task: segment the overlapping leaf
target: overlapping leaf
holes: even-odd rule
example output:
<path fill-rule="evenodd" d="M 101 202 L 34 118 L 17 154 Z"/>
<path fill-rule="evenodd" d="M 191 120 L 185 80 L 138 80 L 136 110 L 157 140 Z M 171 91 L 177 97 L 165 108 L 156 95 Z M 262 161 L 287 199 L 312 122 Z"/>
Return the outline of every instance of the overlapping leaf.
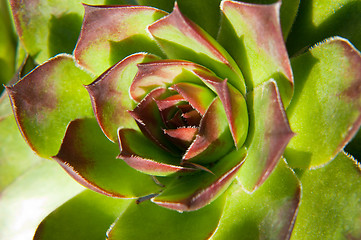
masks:
<path fill-rule="evenodd" d="M 56 56 L 34 70 L 15 85 L 7 88 L 8 93 L 11 99 L 15 116 L 23 135 L 33 150 L 37 152 L 40 156 L 49 157 L 57 154 L 67 126 L 69 122 L 77 118 L 88 117 L 92 116 L 91 105 L 88 95 L 83 86 L 91 81 L 90 75 L 82 70 L 76 65 L 72 56 L 63 54 Z"/>
<path fill-rule="evenodd" d="M 361 122 L 361 57 L 360 52 L 351 45 L 347 40 L 340 38 L 334 38 L 326 41 L 316 46 L 306 53 L 296 58 L 292 61 L 296 81 L 295 83 L 296 89 L 294 97 L 291 104 L 287 110 L 291 128 L 297 135 L 291 140 L 285 152 L 288 163 L 293 167 L 303 168 L 312 167 L 319 167 L 333 159 L 337 154 L 350 140 L 359 129 Z"/>

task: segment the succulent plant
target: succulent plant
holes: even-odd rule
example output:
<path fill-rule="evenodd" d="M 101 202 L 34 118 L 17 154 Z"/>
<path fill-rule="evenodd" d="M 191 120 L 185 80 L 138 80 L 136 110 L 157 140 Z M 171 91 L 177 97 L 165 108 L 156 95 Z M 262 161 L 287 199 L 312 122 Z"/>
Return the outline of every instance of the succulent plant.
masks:
<path fill-rule="evenodd" d="M 17 124 L 29 147 L 41 158 L 55 160 L 51 162 L 34 157 L 29 149 L 15 154 L 13 158 L 24 158 L 12 174 L 5 174 L 6 182 L 1 185 L 0 210 L 6 213 L 0 219 L 0 238 L 9 239 L 31 237 L 34 232 L 16 233 L 16 218 L 18 203 L 27 202 L 24 206 L 42 205 L 47 195 L 51 201 L 36 218 L 43 219 L 35 232 L 34 239 L 314 239 L 361 239 L 361 171 L 359 163 L 344 149 L 357 133 L 361 123 L 361 61 L 359 32 L 361 24 L 359 13 L 361 1 L 314 2 L 310 1 L 252 1 L 248 3 L 227 0 L 201 1 L 194 0 L 132 1 L 105 2 L 94 1 L 81 5 L 79 1 L 52 2 L 40 1 L 10 1 L 16 29 L 23 49 L 31 58 L 24 58 L 24 64 L 31 59 L 40 64 L 23 77 L 23 67 L 19 66 L 19 82 L 5 86 Z M 9 140 L 12 129 L 16 128 L 9 103 L 4 96 L 0 101 L 0 123 L 7 138 L 0 139 L 7 146 L 25 148 L 16 136 Z M 353 19 L 355 28 L 342 29 L 326 22 L 339 11 L 348 12 L 347 18 Z M 89 191 L 71 184 L 58 165 Z M 357 136 L 353 143 L 357 155 L 359 141 Z M 9 158 L 4 158 L 5 166 L 9 166 Z M 36 166 L 26 172 L 26 167 L 32 165 Z"/>

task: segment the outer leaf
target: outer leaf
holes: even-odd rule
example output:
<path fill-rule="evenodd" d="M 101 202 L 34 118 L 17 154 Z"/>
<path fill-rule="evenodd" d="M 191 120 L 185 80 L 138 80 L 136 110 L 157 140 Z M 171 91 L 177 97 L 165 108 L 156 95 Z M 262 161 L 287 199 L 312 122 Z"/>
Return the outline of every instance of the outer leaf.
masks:
<path fill-rule="evenodd" d="M 177 179 L 166 188 L 161 194 L 151 200 L 161 206 L 180 211 L 193 211 L 201 208 L 210 203 L 224 192 L 232 182 L 238 171 L 242 165 L 247 153 L 244 147 L 243 149 L 233 151 L 218 161 L 214 166 L 210 168 L 211 173 L 206 171 L 191 175 L 186 175 Z"/>
<path fill-rule="evenodd" d="M 237 37 L 234 41 L 221 37 L 220 41 L 225 44 L 226 49 L 234 56 L 242 71 L 247 83 L 248 90 L 252 90 L 255 87 L 272 78 L 276 80 L 280 89 L 283 102 L 288 105 L 293 93 L 293 76 L 283 38 L 281 29 L 279 16 L 280 2 L 269 5 L 260 5 L 244 3 L 232 1 L 222 1 L 221 8 L 226 17 L 225 21 L 229 21 L 233 27 Z M 237 45 L 231 44 L 236 43 Z"/>
<path fill-rule="evenodd" d="M 136 64 L 157 59 L 154 55 L 150 55 L 145 53 L 140 53 L 129 56 L 106 71 L 92 83 L 86 86 L 86 88 L 91 96 L 93 108 L 99 124 L 108 138 L 114 142 L 117 142 L 117 131 L 119 127 L 124 128 L 138 128 L 132 116 L 127 111 L 133 109 L 135 104 L 130 98 L 128 91 L 138 69 Z"/>
<path fill-rule="evenodd" d="M 22 1 L 10 0 L 12 11 L 14 18 L 17 32 L 23 45 L 28 53 L 36 58 L 36 61 L 40 63 L 45 61 L 49 58 L 59 53 L 70 53 L 72 52 L 78 38 L 82 22 L 82 17 L 84 11 L 80 3 L 85 2 L 81 0 L 72 1 L 74 0 L 65 1 L 61 0 L 50 1 L 44 0 L 35 1 L 27 0 Z M 106 2 L 103 0 L 86 0 L 87 3 L 100 4 Z"/>
<path fill-rule="evenodd" d="M 205 66 L 213 71 L 222 78 L 228 78 L 229 82 L 243 94 L 245 94 L 245 85 L 242 74 L 234 61 L 224 49 L 210 36 L 203 30 L 181 14 L 177 4 L 176 3 L 172 13 L 156 22 L 148 27 L 149 32 L 153 35 L 169 58 L 188 60 Z"/>
<path fill-rule="evenodd" d="M 210 239 L 238 239 L 242 240 L 247 239 L 251 240 L 258 239 L 289 239 L 297 213 L 299 203 L 301 195 L 301 189 L 299 181 L 282 159 L 278 164 L 274 171 L 261 187 L 251 194 L 246 193 L 241 187 L 240 183 L 236 182 L 226 191 L 227 197 L 225 208 L 217 230 Z"/>
<path fill-rule="evenodd" d="M 287 160 L 292 167 L 296 167 L 303 168 L 320 166 L 332 160 L 354 135 L 357 131 L 361 123 L 361 55 L 348 41 L 341 38 L 335 38 L 327 41 L 319 45 L 312 49 L 307 53 L 300 56 L 293 60 L 292 64 L 295 73 L 296 85 L 297 90 L 290 106 L 287 110 L 291 127 L 297 135 L 291 140 L 285 152 Z"/>
<path fill-rule="evenodd" d="M 154 8 L 142 6 L 94 6 L 84 5 L 85 9 L 85 15 L 80 37 L 74 52 L 75 57 L 79 63 L 98 75 L 122 59 L 134 53 L 144 51 L 160 55 L 163 55 L 161 51 L 155 42 L 146 31 L 146 27 L 158 19 L 166 15 L 166 13 L 160 10 Z"/>
<path fill-rule="evenodd" d="M 295 54 L 321 41 L 326 38 L 336 36 L 340 36 L 350 40 L 360 51 L 361 47 L 361 21 L 361 2 L 358 0 L 340 0 L 336 1 L 318 0 L 307 0 L 305 1 L 301 1 L 298 15 L 295 22 L 287 42 L 287 47 L 291 55 Z"/>
<path fill-rule="evenodd" d="M 25 173 L 1 192 L 0 203 L 0 239 L 25 240 L 31 240 L 36 228 L 43 218 L 56 208 L 69 199 L 84 189 L 80 185 L 76 184 L 54 163 L 50 161 L 42 161 L 40 164 L 34 165 Z"/>
<path fill-rule="evenodd" d="M 294 135 L 289 126 L 287 118 L 279 94 L 276 83 L 272 80 L 271 80 L 254 89 L 254 91 L 248 94 L 249 111 L 251 114 L 251 121 L 250 130 L 246 145 L 248 145 L 249 149 L 245 164 L 241 169 L 238 177 L 244 188 L 249 191 L 252 191 L 260 186 L 267 178 L 271 173 L 281 157 L 287 144 Z"/>
<path fill-rule="evenodd" d="M 115 223 L 108 234 L 109 240 L 132 239 L 147 239 L 152 238 L 160 240 L 170 240 L 187 239 L 192 240 L 205 239 L 211 235 L 215 230 L 222 212 L 224 203 L 224 198 L 219 198 L 217 201 L 197 211 L 180 213 L 167 209 L 162 208 L 149 202 L 145 202 L 138 205 L 132 203 L 129 207 L 120 217 Z"/>
<path fill-rule="evenodd" d="M 152 193 L 159 190 L 159 188 L 150 177 L 140 173 L 129 167 L 125 163 L 115 158 L 119 151 L 117 145 L 110 142 L 105 137 L 94 119 L 83 119 L 71 122 L 68 128 L 59 152 L 54 158 L 75 180 L 94 191 L 113 197 L 136 197 Z"/>
<path fill-rule="evenodd" d="M 40 158 L 35 155 L 27 145 L 24 141 L 19 131 L 14 118 L 12 115 L 2 118 L 0 116 L 0 183 L 0 191 L 14 181 L 27 170 L 33 166 L 40 162 Z"/>
<path fill-rule="evenodd" d="M 15 60 L 16 44 L 10 13 L 8 5 L 10 4 L 5 0 L 1 0 L 0 3 L 0 70 L 1 68 L 0 75 L 0 85 L 7 83 L 12 77 L 15 71 Z M 0 86 L 0 95 L 4 88 Z"/>
<path fill-rule="evenodd" d="M 303 188 L 302 201 L 291 240 L 306 239 L 338 239 L 343 240 L 361 239 L 361 168 L 351 156 L 348 156 L 342 151 L 331 163 L 324 167 L 316 170 L 307 170 L 303 173 L 299 174 Z"/>
<path fill-rule="evenodd" d="M 126 209 L 130 202 L 129 200 L 117 199 L 107 197 L 87 190 L 73 198 L 61 206 L 44 219 L 37 229 L 34 240 L 52 240 L 75 239 L 81 239 L 94 240 L 105 239 L 107 230 L 109 227 L 122 212 Z"/>
<path fill-rule="evenodd" d="M 90 83 L 91 77 L 87 73 L 77 67 L 72 57 L 68 55 L 58 55 L 34 70 L 15 85 L 7 88 L 13 106 L 13 110 L 23 135 L 33 150 L 37 152 L 40 156 L 47 157 L 55 155 L 58 151 L 67 126 L 70 121 L 77 118 L 92 116 L 91 105 L 88 94 L 81 84 Z"/>

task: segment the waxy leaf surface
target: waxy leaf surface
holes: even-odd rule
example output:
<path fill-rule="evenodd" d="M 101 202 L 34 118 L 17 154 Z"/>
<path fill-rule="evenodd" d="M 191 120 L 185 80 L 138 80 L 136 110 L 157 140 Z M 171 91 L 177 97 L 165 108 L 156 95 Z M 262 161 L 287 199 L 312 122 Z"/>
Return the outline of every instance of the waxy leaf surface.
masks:
<path fill-rule="evenodd" d="M 138 205 L 131 203 L 128 208 L 119 218 L 108 234 L 110 240 L 133 239 L 146 239 L 153 238 L 159 240 L 170 240 L 187 239 L 191 240 L 206 239 L 214 232 L 216 228 L 223 209 L 224 202 L 224 198 L 221 197 L 209 205 L 197 211 L 191 212 L 185 212 L 181 213 L 160 207 L 150 202 L 145 202 Z M 139 228 L 141 225 L 141 231 Z"/>
<path fill-rule="evenodd" d="M 90 75 L 77 67 L 72 57 L 68 55 L 58 55 L 35 69 L 15 85 L 7 88 L 13 107 L 14 113 L 20 129 L 27 142 L 36 153 L 43 157 L 49 157 L 57 154 L 67 126 L 74 119 L 93 116 L 90 99 L 86 91 L 83 86 L 91 81 Z"/>
<path fill-rule="evenodd" d="M 246 145 L 249 146 L 248 153 L 244 166 L 242 167 L 238 176 L 240 181 L 245 189 L 249 191 L 252 191 L 261 185 L 265 181 L 279 161 L 288 142 L 294 135 L 289 126 L 286 114 L 282 104 L 276 83 L 272 80 L 271 80 L 258 87 L 248 94 L 247 98 L 249 105 L 249 110 L 251 114 L 251 121 L 250 130 Z"/>
<path fill-rule="evenodd" d="M 287 147 L 285 153 L 286 158 L 290 166 L 299 168 L 318 167 L 332 160 L 338 153 L 350 140 L 358 130 L 361 123 L 361 55 L 347 40 L 340 38 L 330 39 L 321 44 L 317 45 L 308 52 L 292 60 L 293 69 L 295 74 L 295 95 L 287 111 L 291 128 L 296 134 Z"/>
<path fill-rule="evenodd" d="M 227 19 L 232 26 L 236 35 L 236 39 L 229 39 L 220 37 L 220 41 L 235 59 L 239 65 L 245 78 L 247 85 L 247 90 L 249 91 L 271 78 L 275 79 L 279 86 L 282 98 L 285 104 L 288 104 L 292 96 L 293 90 L 293 78 L 287 52 L 285 47 L 281 29 L 279 16 L 280 2 L 269 5 L 260 5 L 230 1 L 223 1 L 221 7 Z"/>
<path fill-rule="evenodd" d="M 15 0 L 11 0 L 10 2 L 17 32 L 24 47 L 29 54 L 35 58 L 36 62 L 41 63 L 54 56 L 59 53 L 72 53 L 79 35 L 80 30 L 81 28 L 84 9 L 81 3 L 96 4 L 102 4 L 107 1 L 101 0 L 66 0 L 53 0 L 55 1 L 40 0 L 36 1 L 30 0 L 19 1 Z"/>
<path fill-rule="evenodd" d="M 122 59 L 134 53 L 141 52 L 147 52 L 157 54 L 161 56 L 163 55 L 155 41 L 151 38 L 147 32 L 147 26 L 165 15 L 167 13 L 154 8 L 143 6 L 108 6 L 106 7 L 85 5 L 85 14 L 80 37 L 74 52 L 75 57 L 79 63 L 98 75 Z"/>
<path fill-rule="evenodd" d="M 82 239 L 93 240 L 106 239 L 106 233 L 109 227 L 128 206 L 131 202 L 128 200 L 111 198 L 88 190 L 86 190 L 71 199 L 54 211 L 43 220 L 39 226 L 34 237 L 34 240 L 53 240 L 76 239 Z"/>
<path fill-rule="evenodd" d="M 131 168 L 124 162 L 116 158 L 119 152 L 118 146 L 107 139 L 101 131 L 95 119 L 81 119 L 71 122 L 70 124 L 58 154 L 53 157 L 75 180 L 87 187 L 97 192 L 114 197 L 138 197 L 158 191 L 159 188 L 149 176 L 142 174 Z"/>
<path fill-rule="evenodd" d="M 15 181 L 17 177 L 21 175 L 28 170 L 31 166 L 35 165 L 41 161 L 28 146 L 22 137 L 15 120 L 14 115 L 13 117 L 10 101 L 7 94 L 3 94 L 0 98 L 0 167 L 0 191 L 1 191 L 14 181 Z"/>
<path fill-rule="evenodd" d="M 158 42 L 169 58 L 188 60 L 205 66 L 215 72 L 220 78 L 228 78 L 229 82 L 243 94 L 245 94 L 245 85 L 242 74 L 234 61 L 226 51 L 210 36 L 198 26 L 182 15 L 176 3 L 172 13 L 161 19 L 148 27 L 149 31 Z"/>
<path fill-rule="evenodd" d="M 37 227 L 42 220 L 56 208 L 83 190 L 81 186 L 73 181 L 56 163 L 46 160 L 34 164 L 13 182 L 7 186 L 4 190 L 0 192 L 0 239 L 25 240 L 31 240 Z M 26 159 L 26 155 L 22 155 Z"/>
<path fill-rule="evenodd" d="M 235 150 L 228 154 L 217 162 L 213 167 L 208 169 L 212 172 L 203 171 L 196 174 L 183 176 L 177 179 L 172 183 L 170 183 L 164 191 L 159 195 L 152 199 L 152 201 L 161 206 L 180 211 L 193 211 L 203 207 L 222 194 L 232 182 L 242 165 L 247 153 L 244 147 L 243 149 Z"/>
<path fill-rule="evenodd" d="M 298 14 L 293 26 L 287 42 L 287 46 L 288 50 L 291 55 L 296 55 L 300 52 L 329 37 L 338 36 L 346 38 L 360 50 L 361 48 L 361 22 L 361 2 L 358 0 L 339 0 L 335 1 L 321 0 L 314 1 L 309 0 L 307 1 L 301 1 Z"/>
<path fill-rule="evenodd" d="M 320 238 L 325 239 L 335 239 L 346 240 L 361 239 L 361 169 L 354 159 L 343 152 L 340 152 L 335 159 L 326 166 L 320 169 L 300 171 L 298 175 L 301 181 L 303 189 L 302 199 L 292 236 L 291 240 L 314 239 Z"/>
<path fill-rule="evenodd" d="M 296 176 L 287 166 L 283 159 L 281 160 L 269 177 L 258 189 L 251 194 L 245 192 L 239 182 L 235 182 L 226 192 L 227 198 L 223 214 L 216 232 L 210 239 L 214 240 L 219 239 L 239 239 L 243 240 L 266 239 L 289 239 L 290 235 L 292 231 L 298 208 L 301 196 L 301 186 Z"/>
<path fill-rule="evenodd" d="M 135 104 L 130 97 L 128 91 L 133 80 L 138 70 L 137 65 L 139 63 L 145 62 L 157 59 L 155 56 L 143 53 L 140 53 L 129 56 L 106 71 L 92 83 L 86 87 L 91 97 L 94 112 L 100 126 L 108 138 L 114 142 L 117 142 L 117 134 L 118 128 L 138 128 L 132 116 L 126 111 L 133 109 Z"/>
<path fill-rule="evenodd" d="M 15 65 L 16 45 L 16 41 L 13 26 L 11 19 L 10 6 L 9 2 L 5 0 L 1 0 L 0 3 L 0 62 L 0 85 L 8 83 L 12 78 L 15 71 Z M 0 96 L 4 88 L 3 86 L 0 86 Z"/>

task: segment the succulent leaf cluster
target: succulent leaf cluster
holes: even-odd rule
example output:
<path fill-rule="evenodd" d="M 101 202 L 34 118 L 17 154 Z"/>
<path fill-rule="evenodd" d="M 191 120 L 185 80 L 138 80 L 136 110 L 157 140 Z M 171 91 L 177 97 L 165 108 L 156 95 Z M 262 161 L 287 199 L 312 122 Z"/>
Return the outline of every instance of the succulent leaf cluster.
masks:
<path fill-rule="evenodd" d="M 360 1 L 247 1 L 215 0 L 207 1 L 189 0 L 135 1 L 65 1 L 10 1 L 10 6 L 19 42 L 16 62 L 10 55 L 8 61 L 18 68 L 0 100 L 0 133 L 5 137 L 0 140 L 8 149 L 0 154 L 0 163 L 9 169 L 0 185 L 0 208 L 5 214 L 0 219 L 0 238 L 32 236 L 36 239 L 251 239 L 361 239 L 361 166 L 351 154 L 360 155 L 359 129 L 361 124 L 361 39 L 357 37 L 361 29 Z M 21 236 L 16 230 L 16 211 L 10 209 L 22 204 L 44 204 L 45 199 L 48 205 L 34 210 L 37 220 L 31 221 Z M 350 18 L 354 21 L 353 27 L 339 28 L 335 22 Z M 24 144 L 18 132 L 12 137 L 18 127 L 28 146 Z M 10 160 L 20 158 L 15 163 L 20 166 L 11 167 Z M 84 186 L 87 190 L 73 183 L 72 179 Z M 350 154 L 345 148 L 350 141 Z M 25 192 L 14 198 L 18 191 Z"/>

